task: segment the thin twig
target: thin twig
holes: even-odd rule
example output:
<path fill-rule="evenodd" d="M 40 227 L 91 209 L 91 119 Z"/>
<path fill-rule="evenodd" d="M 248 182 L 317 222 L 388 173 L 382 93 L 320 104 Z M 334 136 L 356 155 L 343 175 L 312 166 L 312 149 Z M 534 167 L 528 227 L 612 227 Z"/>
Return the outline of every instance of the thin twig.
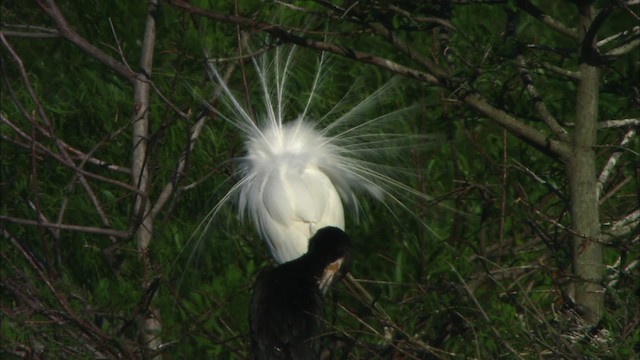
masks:
<path fill-rule="evenodd" d="M 40 6 L 55 22 L 61 35 L 73 44 L 89 54 L 93 58 L 99 61 L 126 79 L 133 82 L 142 77 L 142 75 L 132 72 L 123 64 L 91 44 L 74 31 L 70 25 L 67 22 L 54 0 L 37 0 Z"/>
<path fill-rule="evenodd" d="M 0 215 L 0 221 L 5 221 L 18 224 L 25 225 L 49 227 L 51 228 L 65 230 L 89 233 L 103 235 L 112 236 L 125 239 L 131 237 L 131 233 L 117 230 L 94 227 L 67 224 L 47 223 L 39 221 L 19 218 L 2 215 Z"/>
<path fill-rule="evenodd" d="M 53 152 L 46 146 L 38 142 L 34 142 L 40 151 L 53 158 L 76 172 L 88 177 L 98 180 L 123 188 L 132 192 L 140 194 L 142 196 L 146 196 L 137 188 L 126 183 L 89 172 L 83 169 L 78 168 L 74 163 L 65 159 L 60 155 Z M 18 134 L 25 139 L 29 140 L 31 144 L 31 136 L 26 134 L 2 114 L 0 112 L 0 121 L 6 124 Z"/>
<path fill-rule="evenodd" d="M 450 263 L 450 267 L 461 283 L 469 296 L 476 306 L 487 323 L 491 324 L 491 320 L 476 297 L 475 296 L 462 277 L 458 272 L 454 266 Z M 511 345 L 504 340 L 501 335 L 498 331 L 493 325 L 490 325 L 490 328 L 494 334 L 498 339 L 513 354 L 519 359 L 523 359 L 521 355 L 517 351 L 511 347 Z"/>
<path fill-rule="evenodd" d="M 374 65 L 388 70 L 392 72 L 434 85 L 444 86 L 456 91 L 458 97 L 474 109 L 490 118 L 513 134 L 556 161 L 564 162 L 572 156 L 568 144 L 550 138 L 536 129 L 520 121 L 510 114 L 490 104 L 487 99 L 475 91 L 468 85 L 453 83 L 446 73 L 440 69 L 430 60 L 421 59 L 422 65 L 434 73 L 417 70 L 378 56 L 324 41 L 318 41 L 298 36 L 277 25 L 266 23 L 243 17 L 221 14 L 203 9 L 181 0 L 168 0 L 170 4 L 183 9 L 197 15 L 228 23 L 251 27 L 268 33 L 284 41 L 304 47 L 333 53 L 347 58 Z"/>

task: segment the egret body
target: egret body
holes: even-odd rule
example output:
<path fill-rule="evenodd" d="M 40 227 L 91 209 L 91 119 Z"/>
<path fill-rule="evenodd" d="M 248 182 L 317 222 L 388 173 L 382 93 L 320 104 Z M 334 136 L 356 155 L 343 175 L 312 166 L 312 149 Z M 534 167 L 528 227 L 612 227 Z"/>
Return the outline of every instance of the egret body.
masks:
<path fill-rule="evenodd" d="M 345 230 L 344 205 L 357 212 L 359 205 L 355 192 L 366 192 L 378 200 L 391 199 L 402 207 L 407 207 L 397 198 L 403 194 L 424 195 L 408 187 L 389 174 L 394 172 L 376 162 L 397 150 L 397 143 L 408 139 L 408 135 L 380 133 L 380 125 L 398 121 L 409 109 L 405 108 L 378 116 L 370 116 L 371 109 L 383 101 L 389 86 L 384 86 L 359 103 L 341 108 L 338 104 L 320 119 L 312 119 L 309 114 L 319 86 L 325 57 L 323 53 L 303 109 L 297 116 L 287 121 L 287 103 L 292 96 L 286 92 L 295 47 L 284 57 L 279 46 L 272 62 L 265 56 L 253 62 L 261 91 L 255 117 L 241 104 L 214 67 L 210 67 L 212 76 L 223 90 L 223 102 L 227 108 L 210 108 L 242 132 L 245 138 L 245 155 L 239 159 L 239 181 L 211 212 L 213 218 L 223 204 L 236 196 L 241 217 L 248 214 L 262 239 L 266 242 L 273 257 L 278 264 L 298 258 L 307 251 L 308 241 L 318 229 L 329 226 Z"/>

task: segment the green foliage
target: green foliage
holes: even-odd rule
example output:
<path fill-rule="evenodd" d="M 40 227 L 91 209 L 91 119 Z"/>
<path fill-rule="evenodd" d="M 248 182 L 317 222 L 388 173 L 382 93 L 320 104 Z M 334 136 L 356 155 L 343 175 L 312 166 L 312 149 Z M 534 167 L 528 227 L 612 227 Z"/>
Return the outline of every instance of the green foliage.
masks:
<path fill-rule="evenodd" d="M 133 210 L 134 192 L 120 184 L 131 184 L 132 119 L 135 108 L 132 83 L 60 36 L 23 37 L 10 32 L 26 32 L 24 25 L 54 28 L 54 23 L 37 4 L 2 2 L 3 33 L 0 144 L 2 238 L 0 266 L 1 356 L 62 358 L 147 357 L 137 323 L 152 311 L 160 317 L 165 358 L 249 358 L 247 309 L 252 281 L 262 268 L 272 265 L 266 250 L 249 225 L 240 222 L 233 207 L 223 208 L 214 219 L 207 215 L 234 183 L 235 157 L 242 156 L 242 140 L 235 129 L 204 106 L 215 91 L 203 65 L 209 57 L 221 71 L 236 65 L 228 84 L 245 101 L 235 25 L 200 17 L 162 1 L 158 12 L 149 115 L 150 202 L 155 202 L 170 183 L 175 189 L 155 219 L 150 252 L 141 254 L 132 234 L 140 222 Z M 372 298 L 339 283 L 327 300 L 327 345 L 333 358 L 579 358 L 628 359 L 638 355 L 638 237 L 631 232 L 611 235 L 604 249 L 606 299 L 604 317 L 595 329 L 583 325 L 571 299 L 572 261 L 570 202 L 564 164 L 500 129 L 490 117 L 461 105 L 459 92 L 403 76 L 376 110 L 384 113 L 418 103 L 404 121 L 384 124 L 412 139 L 414 134 L 441 134 L 445 140 L 412 148 L 411 155 L 393 164 L 400 174 L 405 169 L 410 186 L 434 199 L 406 202 L 406 208 L 363 199 L 360 217 L 348 216 L 347 230 L 355 243 L 353 273 Z M 579 55 L 575 41 L 549 27 L 512 2 L 505 4 L 456 4 L 451 11 L 447 57 L 439 46 L 440 26 L 422 18 L 437 17 L 447 20 L 446 11 L 429 2 L 401 2 L 411 17 L 374 1 L 338 4 L 351 10 L 338 16 L 322 4 L 238 1 L 238 15 L 281 26 L 299 36 L 365 52 L 412 68 L 421 66 L 367 25 L 377 21 L 457 80 L 523 123 L 552 138 L 520 76 L 516 55 L 522 55 L 542 100 L 561 125 L 570 132 L 575 118 L 576 82 L 548 65 L 576 72 Z M 65 19 L 82 38 L 137 72 L 147 9 L 144 1 L 58 1 Z M 618 146 L 631 127 L 598 130 L 597 166 L 600 171 L 617 150 L 622 155 L 603 191 L 600 217 L 605 235 L 614 222 L 638 208 L 637 150 L 640 146 L 637 134 L 624 149 Z M 332 55 L 311 117 L 319 118 L 341 100 L 349 107 L 395 77 L 390 71 Z M 603 64 L 599 106 L 600 120 L 637 118 L 640 55 L 636 50 Z M 298 47 L 293 75 L 288 85 L 290 118 L 300 113 L 311 87 L 319 52 Z M 604 22 L 599 39 L 633 27 L 638 8 L 617 10 Z M 536 5 L 571 28 L 577 27 L 577 13 L 572 3 L 540 1 Z M 242 28 L 253 52 L 271 51 L 284 40 L 258 33 L 265 29 Z M 203 115 L 207 119 L 181 173 L 175 173 L 194 126 Z M 234 15 L 234 2 L 197 0 L 190 4 L 219 14 Z M 247 48 L 242 48 L 251 103 L 258 104 L 258 86 Z M 514 33 L 507 36 L 508 12 L 515 12 Z M 24 63 L 25 79 L 8 45 Z M 60 229 L 47 225 L 58 223 L 84 227 Z M 127 235 L 108 235 L 104 230 L 115 230 Z M 218 99 L 212 106 L 225 107 Z"/>

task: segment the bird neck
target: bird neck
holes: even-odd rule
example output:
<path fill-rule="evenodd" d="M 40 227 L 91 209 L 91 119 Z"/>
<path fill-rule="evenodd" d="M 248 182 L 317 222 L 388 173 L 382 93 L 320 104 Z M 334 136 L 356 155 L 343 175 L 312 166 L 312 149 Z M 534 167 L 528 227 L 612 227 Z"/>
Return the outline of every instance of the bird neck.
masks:
<path fill-rule="evenodd" d="M 286 263 L 280 266 L 286 266 L 289 273 L 296 276 L 307 276 L 313 279 L 316 279 L 321 276 L 324 270 L 325 264 L 321 261 L 308 253 L 298 258 Z"/>

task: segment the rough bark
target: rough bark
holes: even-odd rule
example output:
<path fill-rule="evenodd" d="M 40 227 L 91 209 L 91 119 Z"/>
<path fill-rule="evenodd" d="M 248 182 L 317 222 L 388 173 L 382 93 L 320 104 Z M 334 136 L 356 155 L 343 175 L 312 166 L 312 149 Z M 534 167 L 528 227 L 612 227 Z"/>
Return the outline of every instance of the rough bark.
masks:
<path fill-rule="evenodd" d="M 150 96 L 150 80 L 151 75 L 156 34 L 156 22 L 155 18 L 158 6 L 157 0 L 149 1 L 146 25 L 142 44 L 140 66 L 142 73 L 147 79 L 137 79 L 134 83 L 134 118 L 132 130 L 132 184 L 139 188 L 143 196 L 135 195 L 134 212 L 140 224 L 137 228 L 135 235 L 136 244 L 142 258 L 144 269 L 143 288 L 147 288 L 151 281 L 149 275 L 151 268 L 149 260 L 149 249 L 153 236 L 153 218 L 150 213 L 149 190 L 150 186 L 148 154 L 148 147 Z M 143 314 L 138 325 L 141 341 L 151 353 L 160 349 L 161 345 L 160 335 L 162 328 L 158 313 L 150 307 Z M 159 354 L 153 359 L 162 359 Z"/>
<path fill-rule="evenodd" d="M 583 314 L 585 320 L 590 324 L 596 324 L 602 316 L 604 302 L 604 289 L 601 284 L 603 273 L 602 245 L 597 240 L 600 234 L 600 227 L 597 194 L 597 178 L 595 152 L 598 111 L 600 72 L 597 66 L 590 64 L 589 57 L 583 50 L 579 71 L 581 75 L 577 88 L 576 119 L 572 142 L 572 156 L 568 164 L 568 174 L 570 190 L 573 237 L 573 256 L 575 299 L 578 308 Z M 580 14 L 580 25 L 579 30 L 582 41 L 596 41 L 585 37 L 594 16 L 590 5 L 581 5 L 579 10 Z M 583 49 L 594 49 L 588 43 Z"/>

